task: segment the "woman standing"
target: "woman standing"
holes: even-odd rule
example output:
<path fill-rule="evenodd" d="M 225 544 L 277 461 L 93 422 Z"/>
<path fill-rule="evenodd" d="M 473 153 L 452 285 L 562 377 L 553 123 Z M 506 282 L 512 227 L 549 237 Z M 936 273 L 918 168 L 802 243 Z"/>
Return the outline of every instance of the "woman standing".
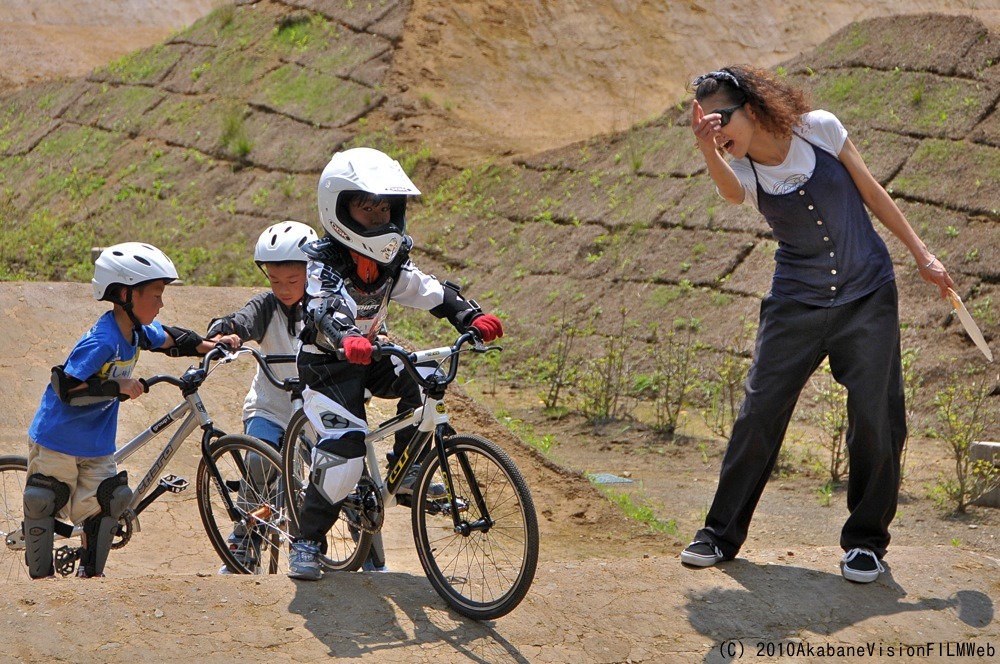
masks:
<path fill-rule="evenodd" d="M 849 471 L 847 503 L 850 514 L 841 532 L 843 577 L 864 584 L 878 579 L 890 537 L 888 528 L 896 512 L 900 475 L 900 456 L 906 436 L 897 296 L 892 263 L 886 246 L 875 230 L 865 206 L 910 250 L 924 280 L 939 286 L 943 298 L 953 282 L 943 265 L 927 249 L 883 187 L 874 179 L 840 121 L 830 112 L 811 109 L 805 94 L 767 71 L 740 64 L 696 78 L 691 127 L 720 195 L 732 204 L 752 204 L 763 214 L 778 244 L 771 290 L 762 302 L 754 358 L 745 386 L 746 398 L 737 417 L 722 464 L 718 488 L 704 526 L 680 556 L 683 563 L 704 568 L 735 557 L 745 541 L 752 516 L 775 462 L 798 397 L 810 376 L 827 356 L 834 378 L 847 388 Z"/>

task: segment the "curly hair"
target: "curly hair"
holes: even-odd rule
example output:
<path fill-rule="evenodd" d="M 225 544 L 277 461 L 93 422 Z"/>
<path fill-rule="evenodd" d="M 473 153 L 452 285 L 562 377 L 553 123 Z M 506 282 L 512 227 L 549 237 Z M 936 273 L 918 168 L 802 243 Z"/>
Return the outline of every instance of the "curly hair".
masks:
<path fill-rule="evenodd" d="M 698 77 L 692 85 L 695 89 L 695 99 L 700 101 L 720 93 L 733 105 L 748 103 L 764 129 L 780 137 L 788 137 L 801 122 L 801 116 L 812 109 L 807 93 L 801 89 L 788 84 L 770 71 L 748 65 L 731 65 Z"/>

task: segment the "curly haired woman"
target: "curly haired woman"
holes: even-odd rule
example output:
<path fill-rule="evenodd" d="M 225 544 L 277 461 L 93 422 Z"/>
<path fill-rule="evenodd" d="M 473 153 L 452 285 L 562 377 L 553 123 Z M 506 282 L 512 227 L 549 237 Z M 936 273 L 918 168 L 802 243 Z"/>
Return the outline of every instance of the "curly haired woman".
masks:
<path fill-rule="evenodd" d="M 778 244 L 770 293 L 762 300 L 754 358 L 745 386 L 746 397 L 735 423 L 721 467 L 719 484 L 704 525 L 680 557 L 685 564 L 704 568 L 735 557 L 747 538 L 750 521 L 774 465 L 799 394 L 814 371 L 827 357 L 835 379 L 847 388 L 849 471 L 847 505 L 850 513 L 840 535 L 842 576 L 851 581 L 868 584 L 878 578 L 890 539 L 889 526 L 896 513 L 900 478 L 900 457 L 906 434 L 897 295 L 893 266 L 887 247 L 876 231 L 866 208 L 910 250 L 924 280 L 939 286 L 943 298 L 953 282 L 942 263 L 928 250 L 884 188 L 875 180 L 838 118 L 824 110 L 812 110 L 805 93 L 765 70 L 739 64 L 711 72 L 696 78 L 691 127 L 719 194 L 730 203 L 754 205 L 766 219 Z"/>

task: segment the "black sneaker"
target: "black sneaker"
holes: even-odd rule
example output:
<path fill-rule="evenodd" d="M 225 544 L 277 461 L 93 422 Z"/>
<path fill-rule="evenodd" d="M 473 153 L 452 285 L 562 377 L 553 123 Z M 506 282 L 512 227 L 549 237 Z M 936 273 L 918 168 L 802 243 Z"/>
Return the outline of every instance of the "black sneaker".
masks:
<path fill-rule="evenodd" d="M 885 570 L 875 553 L 870 550 L 862 548 L 853 548 L 845 554 L 841 562 L 842 574 L 845 579 L 859 583 L 869 583 L 875 581 L 881 573 Z"/>
<path fill-rule="evenodd" d="M 421 470 L 421 464 L 414 463 L 406 474 L 396 493 L 397 498 L 404 497 L 408 499 L 412 497 L 413 491 L 413 487 Z M 427 500 L 432 501 L 446 497 L 447 491 L 444 485 L 440 483 L 431 483 L 427 489 L 426 496 Z"/>
<path fill-rule="evenodd" d="M 710 567 L 723 560 L 724 556 L 718 547 L 708 542 L 700 541 L 696 540 L 687 546 L 681 553 L 681 560 L 683 564 L 699 567 Z"/>

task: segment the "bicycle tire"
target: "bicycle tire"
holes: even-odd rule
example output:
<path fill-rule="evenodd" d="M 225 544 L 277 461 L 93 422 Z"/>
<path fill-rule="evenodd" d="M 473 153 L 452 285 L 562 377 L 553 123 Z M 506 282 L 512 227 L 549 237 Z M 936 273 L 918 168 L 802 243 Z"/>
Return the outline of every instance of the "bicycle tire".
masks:
<path fill-rule="evenodd" d="M 426 458 L 416 485 L 412 515 L 412 529 L 419 559 L 431 584 L 449 606 L 463 616 L 476 620 L 491 620 L 506 615 L 522 601 L 532 585 L 538 558 L 539 540 L 537 518 L 533 501 L 525 480 L 510 457 L 491 441 L 473 435 L 456 435 L 445 440 L 445 454 L 452 482 L 448 499 L 428 500 L 427 492 L 433 482 L 447 485 L 435 448 Z M 461 522 L 466 526 L 482 518 L 484 506 L 493 524 L 486 530 L 456 531 L 451 515 L 441 507 L 449 503 L 451 494 L 468 505 Z"/>
<path fill-rule="evenodd" d="M 27 460 L 25 456 L 6 455 L 0 457 L 0 533 L 5 541 L 8 533 L 20 532 L 23 520 L 23 495 L 25 483 L 27 479 Z M 0 583 L 9 583 L 16 580 L 27 580 L 28 575 L 23 548 L 15 549 L 4 545 L 0 553 Z"/>
<path fill-rule="evenodd" d="M 241 434 L 227 434 L 212 442 L 208 450 L 223 479 L 221 488 L 213 479 L 207 463 L 203 458 L 197 470 L 197 499 L 200 516 L 213 547 L 230 572 L 242 574 L 285 574 L 288 569 L 288 511 L 283 484 L 280 479 L 281 457 L 276 449 L 258 439 Z M 226 491 L 241 515 L 240 521 L 234 521 L 227 510 L 221 491 Z M 234 550 L 241 547 L 246 553 Z"/>
<path fill-rule="evenodd" d="M 312 459 L 312 450 L 318 440 L 318 435 L 306 416 L 304 411 L 300 409 L 292 417 L 287 428 L 282 453 L 282 473 L 285 495 L 290 497 L 289 517 L 291 522 L 291 532 L 296 535 L 299 531 L 298 512 L 302 504 L 309 481 Z M 356 571 L 361 568 L 368 555 L 372 542 L 372 534 L 358 527 L 360 520 L 356 511 L 344 506 L 340 516 L 326 536 L 326 551 L 320 559 L 324 567 L 336 571 Z"/>

